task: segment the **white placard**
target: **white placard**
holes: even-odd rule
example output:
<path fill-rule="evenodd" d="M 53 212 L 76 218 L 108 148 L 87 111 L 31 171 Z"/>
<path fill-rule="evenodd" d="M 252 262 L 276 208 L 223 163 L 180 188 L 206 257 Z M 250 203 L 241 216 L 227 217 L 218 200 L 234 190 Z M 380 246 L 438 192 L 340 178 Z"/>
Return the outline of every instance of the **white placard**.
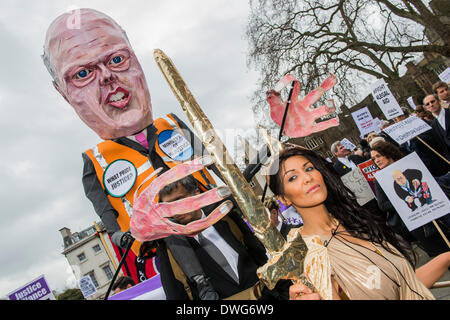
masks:
<path fill-rule="evenodd" d="M 376 133 L 380 133 L 381 131 L 381 120 L 377 117 L 378 118 L 374 118 L 374 130 Z"/>
<path fill-rule="evenodd" d="M 403 115 L 403 112 L 400 106 L 390 90 L 384 79 L 378 79 L 372 86 L 372 94 L 375 100 L 385 116 L 388 121 L 398 116 Z"/>
<path fill-rule="evenodd" d="M 354 112 L 352 112 L 352 117 L 360 132 L 361 136 L 363 136 L 368 133 L 375 131 L 374 126 L 375 125 L 374 120 L 368 108 L 364 106 L 364 108 L 358 110 Z"/>
<path fill-rule="evenodd" d="M 365 204 L 371 200 L 375 198 L 375 196 L 369 184 L 362 173 L 358 167 L 350 172 L 341 177 L 342 182 L 356 195 L 357 201 L 361 206 Z"/>
<path fill-rule="evenodd" d="M 356 146 L 346 138 L 345 138 L 340 141 L 340 142 L 343 147 L 344 145 L 344 148 L 350 151 L 354 151 L 352 150 L 356 149 Z"/>
<path fill-rule="evenodd" d="M 439 73 L 439 78 L 444 82 L 450 82 L 450 67 L 449 67 L 445 70 L 440 74 Z"/>
<path fill-rule="evenodd" d="M 409 105 L 410 105 L 413 110 L 416 110 L 416 106 L 414 102 L 413 98 L 412 96 L 408 98 L 407 101 Z"/>
<path fill-rule="evenodd" d="M 83 277 L 78 281 L 79 287 L 84 297 L 87 298 L 93 295 L 97 292 L 97 290 L 93 282 L 91 277 L 88 275 Z"/>
<path fill-rule="evenodd" d="M 411 116 L 406 119 L 390 126 L 382 130 L 387 134 L 399 144 L 402 144 L 408 141 L 422 133 L 427 131 L 432 128 L 424 121 L 420 118 L 416 116 Z"/>
<path fill-rule="evenodd" d="M 374 174 L 377 181 L 380 185 L 405 224 L 410 231 L 420 227 L 449 213 L 450 211 L 450 202 L 445 194 L 442 190 L 417 154 L 414 152 L 410 154 Z"/>

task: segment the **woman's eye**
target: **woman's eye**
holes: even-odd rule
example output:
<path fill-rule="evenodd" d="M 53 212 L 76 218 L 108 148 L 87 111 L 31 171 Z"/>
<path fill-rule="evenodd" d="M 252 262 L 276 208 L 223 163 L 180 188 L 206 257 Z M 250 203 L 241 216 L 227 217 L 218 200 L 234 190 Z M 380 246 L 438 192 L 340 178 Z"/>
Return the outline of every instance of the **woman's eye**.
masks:
<path fill-rule="evenodd" d="M 314 169 L 314 167 L 312 166 L 308 167 L 304 170 L 307 172 L 313 171 Z"/>
<path fill-rule="evenodd" d="M 110 62 L 110 64 L 118 64 L 124 60 L 123 56 L 116 56 L 112 58 Z"/>
<path fill-rule="evenodd" d="M 290 177 L 289 177 L 288 181 L 290 182 L 294 181 L 297 177 L 298 176 L 294 175 Z"/>
<path fill-rule="evenodd" d="M 78 79 L 83 79 L 87 77 L 91 72 L 91 71 L 87 69 L 83 69 L 81 70 L 74 76 Z"/>

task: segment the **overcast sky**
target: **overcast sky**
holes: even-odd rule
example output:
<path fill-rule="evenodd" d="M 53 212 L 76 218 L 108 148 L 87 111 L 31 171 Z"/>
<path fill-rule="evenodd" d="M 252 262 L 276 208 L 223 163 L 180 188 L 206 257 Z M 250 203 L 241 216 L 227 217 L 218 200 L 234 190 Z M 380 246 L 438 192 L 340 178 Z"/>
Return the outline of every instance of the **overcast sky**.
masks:
<path fill-rule="evenodd" d="M 40 58 L 46 30 L 51 22 L 62 13 L 75 8 L 90 7 L 103 12 L 114 18 L 125 30 L 145 72 L 152 99 L 154 118 L 172 111 L 188 122 L 153 59 L 153 49 L 160 48 L 172 59 L 202 108 L 214 126 L 221 132 L 235 128 L 245 131 L 252 130 L 254 119 L 250 107 L 249 96 L 255 88 L 256 74 L 247 71 L 246 62 L 247 43 L 243 37 L 248 13 L 248 2 L 243 0 L 151 1 L 128 0 L 123 2 L 97 0 L 81 1 L 56 1 L 2 0 L 0 4 L 0 31 L 2 70 L 0 74 L 0 129 L 3 137 L 0 141 L 1 156 L 0 160 L 2 216 L 0 228 L 0 298 L 44 273 L 52 289 L 60 291 L 74 284 L 71 270 L 62 252 L 62 239 L 58 230 L 67 226 L 73 233 L 89 227 L 98 217 L 84 194 L 81 181 L 82 167 L 81 153 L 102 140 L 79 119 L 73 110 L 53 88 L 48 74 Z M 233 142 L 225 140 L 227 147 Z"/>

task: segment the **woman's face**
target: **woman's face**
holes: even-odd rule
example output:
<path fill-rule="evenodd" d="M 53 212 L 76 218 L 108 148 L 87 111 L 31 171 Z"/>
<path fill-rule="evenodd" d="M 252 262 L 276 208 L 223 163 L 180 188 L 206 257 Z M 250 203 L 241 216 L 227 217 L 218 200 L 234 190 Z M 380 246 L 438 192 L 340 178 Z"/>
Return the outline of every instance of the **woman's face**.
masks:
<path fill-rule="evenodd" d="M 309 208 L 321 205 L 327 199 L 327 189 L 321 173 L 318 171 L 308 159 L 302 156 L 292 156 L 285 161 L 281 168 L 280 177 L 284 190 L 284 194 L 281 198 L 285 205 L 289 205 L 293 204 L 297 209 L 305 208 Z"/>
<path fill-rule="evenodd" d="M 382 155 L 377 151 L 373 150 L 371 152 L 371 158 L 376 165 L 381 169 L 382 169 L 391 164 L 394 162 L 392 159 Z"/>

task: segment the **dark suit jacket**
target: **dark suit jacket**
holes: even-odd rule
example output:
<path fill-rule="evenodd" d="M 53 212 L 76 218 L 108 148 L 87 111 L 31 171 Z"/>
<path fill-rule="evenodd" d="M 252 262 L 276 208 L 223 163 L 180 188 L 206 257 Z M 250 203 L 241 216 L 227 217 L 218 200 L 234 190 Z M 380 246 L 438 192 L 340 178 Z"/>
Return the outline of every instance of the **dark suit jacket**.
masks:
<path fill-rule="evenodd" d="M 333 165 L 336 171 L 339 175 L 341 177 L 347 173 L 352 171 L 352 169 L 346 166 L 341 162 L 338 159 Z M 366 161 L 364 158 L 358 155 L 351 155 L 347 158 L 352 161 L 357 165 Z"/>
<path fill-rule="evenodd" d="M 446 149 L 444 141 L 438 136 L 434 129 L 427 131 L 412 139 L 410 141 L 412 151 L 416 152 L 432 175 L 436 177 L 441 176 L 447 173 L 450 169 L 450 165 L 446 162 L 434 152 L 427 146 L 422 142 L 424 142 L 440 154 L 445 157 Z M 431 122 L 426 121 L 431 127 Z M 422 141 L 418 140 L 419 137 Z"/>
<path fill-rule="evenodd" d="M 445 154 L 443 155 L 448 161 L 450 158 L 450 110 L 446 109 L 443 109 L 445 114 L 445 120 L 446 130 L 440 125 L 437 119 L 434 119 L 431 125 L 432 127 L 433 132 L 437 138 L 436 144 L 437 143 L 441 146 L 444 151 Z"/>
<path fill-rule="evenodd" d="M 267 262 L 266 250 L 263 245 L 253 234 L 246 224 L 239 216 L 238 211 L 234 210 L 226 215 L 231 218 L 242 232 L 243 236 L 244 245 L 234 236 L 227 222 L 220 220 L 213 226 L 221 236 L 239 255 L 238 261 L 239 285 L 234 281 L 208 254 L 198 243 L 194 238 L 189 237 L 185 237 L 189 243 L 204 272 L 219 295 L 220 299 L 224 299 L 240 292 L 254 285 L 258 280 L 256 273 L 257 268 Z M 167 299 L 172 300 L 187 300 L 188 297 L 181 283 L 174 276 L 168 257 L 165 243 L 160 240 L 157 252 L 159 261 L 162 283 Z M 288 299 L 288 287 L 291 283 L 286 281 L 271 291 L 265 289 L 265 298 L 280 299 Z M 195 300 L 197 293 L 196 286 L 188 281 Z M 210 213 L 217 205 L 213 205 L 203 209 L 206 215 Z M 191 252 L 189 248 L 186 253 Z"/>

